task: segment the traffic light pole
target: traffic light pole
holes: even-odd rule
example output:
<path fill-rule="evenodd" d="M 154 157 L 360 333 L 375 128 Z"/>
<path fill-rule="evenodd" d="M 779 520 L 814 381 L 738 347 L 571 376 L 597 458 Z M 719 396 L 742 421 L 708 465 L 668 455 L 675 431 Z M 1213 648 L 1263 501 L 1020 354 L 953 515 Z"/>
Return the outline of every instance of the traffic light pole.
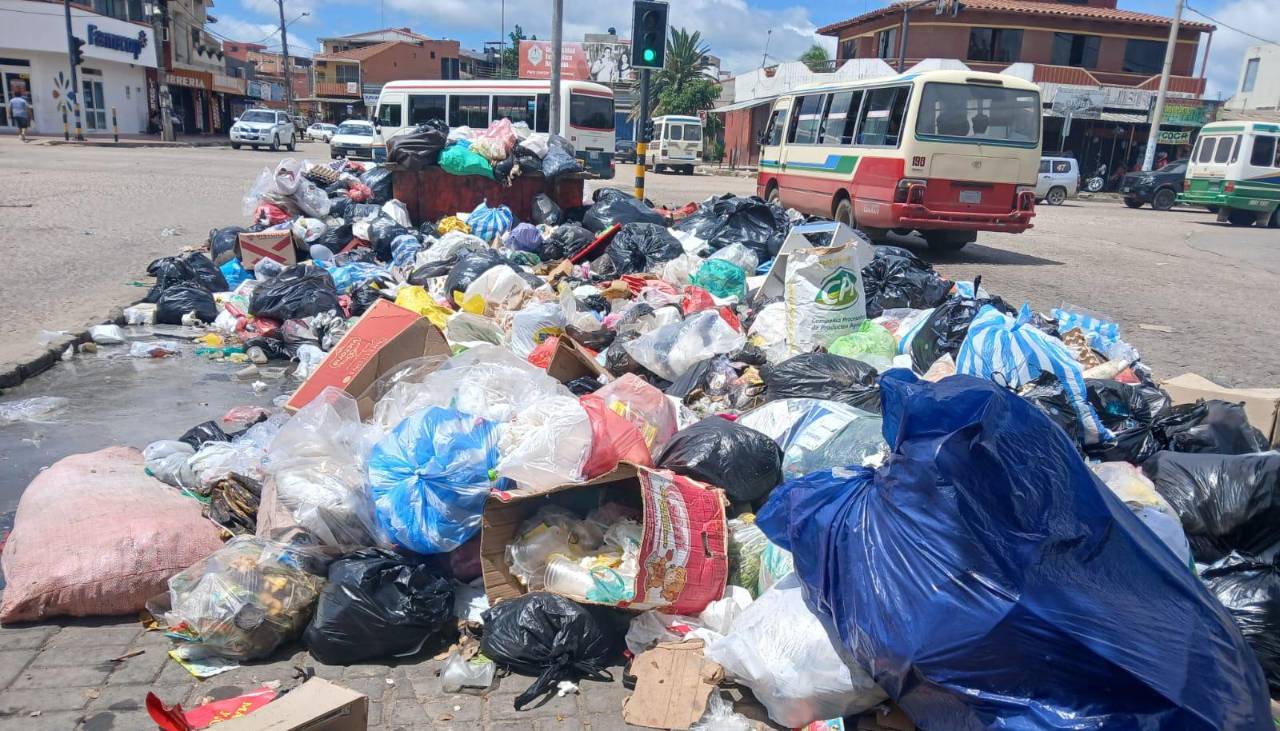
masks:
<path fill-rule="evenodd" d="M 647 148 L 649 142 L 648 125 L 650 110 L 650 82 L 651 70 L 643 67 L 640 78 L 640 110 L 637 120 L 637 132 L 635 183 L 635 195 L 637 199 L 643 201 L 645 196 L 645 184 Z"/>
<path fill-rule="evenodd" d="M 562 134 L 561 119 L 564 113 L 561 107 L 561 69 L 563 54 L 562 44 L 563 22 L 563 0 L 552 0 L 551 52 L 549 129 L 551 133 Z"/>
<path fill-rule="evenodd" d="M 79 87 L 77 65 L 74 58 L 75 48 L 73 37 L 72 20 L 69 0 L 64 0 L 64 10 L 70 66 L 71 86 L 70 98 L 73 104 L 75 124 L 75 140 L 84 141 L 79 98 Z"/>

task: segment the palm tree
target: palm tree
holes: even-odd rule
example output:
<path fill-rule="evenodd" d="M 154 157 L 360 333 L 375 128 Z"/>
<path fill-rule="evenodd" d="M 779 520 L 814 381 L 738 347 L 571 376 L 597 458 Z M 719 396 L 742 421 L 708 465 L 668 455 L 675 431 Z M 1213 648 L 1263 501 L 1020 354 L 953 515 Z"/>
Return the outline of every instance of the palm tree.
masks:
<path fill-rule="evenodd" d="M 697 78 L 714 78 L 710 72 L 713 67 L 709 60 L 710 47 L 703 41 L 699 30 L 689 33 L 686 29 L 672 27 L 669 31 L 666 47 L 665 66 L 652 77 L 650 100 L 652 105 L 656 105 L 656 101 L 663 90 L 669 87 L 679 87 Z M 639 117 L 639 105 L 636 104 L 628 118 L 635 119 Z M 635 91 L 638 100 L 639 94 L 639 84 L 637 79 Z"/>
<path fill-rule="evenodd" d="M 826 49 L 822 46 L 815 43 L 800 56 L 798 60 L 805 64 L 811 71 L 816 72 L 826 71 L 829 64 L 830 58 Z"/>

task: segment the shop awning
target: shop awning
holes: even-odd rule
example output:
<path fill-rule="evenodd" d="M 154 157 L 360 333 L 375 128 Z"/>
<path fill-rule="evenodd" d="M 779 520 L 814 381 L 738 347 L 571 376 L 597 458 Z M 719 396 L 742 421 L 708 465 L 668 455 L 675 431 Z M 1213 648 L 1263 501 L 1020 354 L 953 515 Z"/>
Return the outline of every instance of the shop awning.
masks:
<path fill-rule="evenodd" d="M 724 113 L 744 109 L 753 108 L 760 105 L 769 104 L 776 100 L 777 96 L 768 97 L 749 100 L 735 103 L 721 107 L 712 109 L 709 113 Z"/>

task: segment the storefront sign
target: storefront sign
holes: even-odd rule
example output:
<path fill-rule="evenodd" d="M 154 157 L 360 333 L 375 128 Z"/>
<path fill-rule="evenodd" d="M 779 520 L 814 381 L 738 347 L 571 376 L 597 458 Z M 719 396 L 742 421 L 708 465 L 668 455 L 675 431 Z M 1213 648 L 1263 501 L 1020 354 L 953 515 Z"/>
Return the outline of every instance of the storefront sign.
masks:
<path fill-rule="evenodd" d="M 1213 120 L 1215 110 L 1202 101 L 1167 100 L 1165 105 L 1161 121 L 1161 125 L 1199 127 Z"/>
<path fill-rule="evenodd" d="M 244 95 L 246 91 L 246 80 L 241 78 L 232 77 L 224 74 L 213 74 L 212 87 L 214 91 L 231 94 L 235 94 Z"/>
<path fill-rule="evenodd" d="M 88 45 L 129 53 L 136 61 L 148 44 L 148 39 L 146 31 L 140 30 L 135 38 L 101 31 L 95 24 L 89 24 L 87 27 Z"/>
<path fill-rule="evenodd" d="M 211 74 L 203 72 L 197 72 L 175 69 L 166 72 L 164 78 L 164 84 L 194 89 L 207 90 L 211 88 Z"/>
<path fill-rule="evenodd" d="M 1100 119 L 1105 102 L 1106 94 L 1102 89 L 1080 88 L 1064 88 L 1060 87 L 1051 102 L 1051 110 L 1056 116 L 1069 117 L 1075 119 Z"/>
<path fill-rule="evenodd" d="M 380 95 L 376 93 L 374 94 L 364 94 L 363 99 L 365 106 L 372 110 L 376 106 Z"/>
<path fill-rule="evenodd" d="M 1191 130 L 1166 130 L 1162 129 L 1158 131 L 1157 140 L 1157 144 L 1182 145 L 1190 145 Z"/>
<path fill-rule="evenodd" d="M 563 43 L 562 47 L 561 74 L 566 79 L 593 81 L 606 84 L 615 84 L 627 82 L 635 76 L 630 66 L 630 43 Z M 544 41 L 522 41 L 519 47 L 519 77 L 523 79 L 549 79 L 551 74 L 551 43 Z"/>

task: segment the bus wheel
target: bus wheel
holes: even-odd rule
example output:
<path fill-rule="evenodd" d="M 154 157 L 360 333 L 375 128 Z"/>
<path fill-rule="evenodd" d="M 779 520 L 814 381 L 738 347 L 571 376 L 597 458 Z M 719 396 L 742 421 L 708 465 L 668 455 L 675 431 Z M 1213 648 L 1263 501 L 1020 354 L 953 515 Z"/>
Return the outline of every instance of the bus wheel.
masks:
<path fill-rule="evenodd" d="M 923 235 L 930 250 L 939 253 L 949 253 L 961 250 L 969 243 L 976 240 L 976 232 L 954 231 L 925 231 Z"/>
<path fill-rule="evenodd" d="M 1227 220 L 1231 226 L 1243 227 L 1252 226 L 1256 221 L 1256 216 L 1252 211 L 1230 210 L 1227 215 Z"/>
<path fill-rule="evenodd" d="M 838 222 L 843 223 L 851 228 L 856 228 L 856 223 L 854 217 L 851 201 L 847 198 L 842 198 L 837 204 L 834 210 L 834 219 Z"/>
<path fill-rule="evenodd" d="M 1267 223 L 1267 228 L 1280 228 L 1280 205 L 1275 209 L 1274 209 L 1268 218 Z"/>
<path fill-rule="evenodd" d="M 1152 206 L 1155 210 L 1164 211 L 1172 209 L 1176 201 L 1176 194 L 1172 189 L 1166 188 L 1162 188 L 1156 192 L 1152 200 Z"/>
<path fill-rule="evenodd" d="M 781 198 L 778 186 L 774 186 L 767 191 L 766 196 L 766 201 L 771 204 L 781 206 Z"/>
<path fill-rule="evenodd" d="M 683 174 L 688 175 L 693 175 L 695 169 L 693 165 L 686 165 L 683 169 Z"/>
<path fill-rule="evenodd" d="M 1217 214 L 1219 210 L 1219 206 L 1211 205 L 1210 206 L 1206 206 L 1206 210 L 1210 213 Z"/>

